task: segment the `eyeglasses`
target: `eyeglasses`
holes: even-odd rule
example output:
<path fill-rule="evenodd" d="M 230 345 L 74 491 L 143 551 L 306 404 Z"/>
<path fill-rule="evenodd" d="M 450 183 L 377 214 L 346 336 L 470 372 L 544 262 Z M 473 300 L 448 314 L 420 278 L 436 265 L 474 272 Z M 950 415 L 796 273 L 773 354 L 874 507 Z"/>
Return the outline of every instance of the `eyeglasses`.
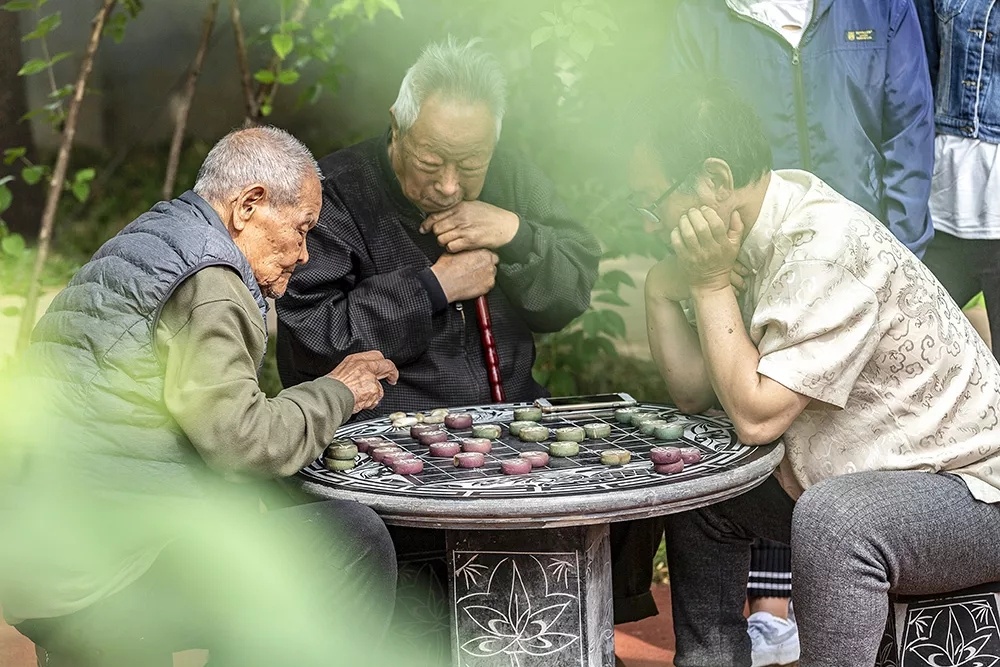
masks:
<path fill-rule="evenodd" d="M 660 224 L 662 219 L 654 212 L 669 196 L 677 190 L 687 177 L 686 176 L 676 181 L 648 207 L 638 206 L 634 200 L 634 195 L 629 195 L 628 200 L 629 205 L 648 222 L 655 224 Z"/>

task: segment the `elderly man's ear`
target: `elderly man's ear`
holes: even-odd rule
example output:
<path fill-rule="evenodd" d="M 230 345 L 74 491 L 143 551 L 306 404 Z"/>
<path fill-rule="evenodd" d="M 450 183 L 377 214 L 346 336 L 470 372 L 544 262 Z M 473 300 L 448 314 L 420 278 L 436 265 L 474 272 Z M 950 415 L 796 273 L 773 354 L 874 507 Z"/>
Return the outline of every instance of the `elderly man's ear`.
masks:
<path fill-rule="evenodd" d="M 716 203 L 721 204 L 730 198 L 733 194 L 735 190 L 731 168 L 724 160 L 717 158 L 710 158 L 705 160 L 703 167 L 703 173 L 710 188 L 712 200 Z"/>
<path fill-rule="evenodd" d="M 399 138 L 399 129 L 397 120 L 394 111 L 394 107 L 390 107 L 389 114 L 390 112 L 390 120 L 391 138 L 393 142 L 397 141 Z"/>
<path fill-rule="evenodd" d="M 234 203 L 232 218 L 232 222 L 233 228 L 237 231 L 242 231 L 250 221 L 259 206 L 263 205 L 266 201 L 267 197 L 267 190 L 263 185 L 255 184 L 247 187 L 241 192 Z"/>

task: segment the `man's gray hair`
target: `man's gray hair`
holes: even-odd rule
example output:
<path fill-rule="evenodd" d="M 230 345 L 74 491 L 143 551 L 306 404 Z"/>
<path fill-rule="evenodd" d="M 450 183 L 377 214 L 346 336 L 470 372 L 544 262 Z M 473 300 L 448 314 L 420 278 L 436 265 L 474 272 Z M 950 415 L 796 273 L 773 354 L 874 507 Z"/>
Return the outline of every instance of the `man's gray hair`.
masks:
<path fill-rule="evenodd" d="M 249 185 L 259 183 L 267 188 L 269 201 L 277 208 L 297 204 L 304 179 L 311 174 L 322 176 L 315 159 L 307 147 L 288 132 L 272 126 L 259 126 L 232 131 L 218 142 L 209 152 L 200 169 L 193 190 L 208 202 L 222 203 L 230 201 Z"/>
<path fill-rule="evenodd" d="M 430 95 L 437 93 L 452 101 L 473 102 L 484 102 L 490 109 L 496 121 L 496 137 L 499 139 L 506 103 L 506 82 L 503 72 L 494 58 L 488 53 L 477 47 L 481 40 L 473 39 L 463 44 L 458 43 L 452 36 L 445 43 L 432 43 L 425 48 L 418 59 L 408 70 L 401 84 L 398 96 L 392 108 L 397 127 L 403 135 L 416 123 L 423 103 Z"/>

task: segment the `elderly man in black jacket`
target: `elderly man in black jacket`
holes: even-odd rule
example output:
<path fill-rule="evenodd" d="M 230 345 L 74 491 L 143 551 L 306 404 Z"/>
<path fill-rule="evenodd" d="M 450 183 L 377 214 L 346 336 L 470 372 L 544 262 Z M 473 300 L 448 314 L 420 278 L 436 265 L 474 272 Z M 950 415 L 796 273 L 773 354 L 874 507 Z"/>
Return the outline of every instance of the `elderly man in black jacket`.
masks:
<path fill-rule="evenodd" d="M 497 147 L 504 107 L 504 76 L 475 45 L 431 45 L 407 74 L 391 113 L 391 128 L 383 135 L 329 155 L 319 162 L 325 177 L 321 220 L 308 240 L 312 263 L 296 272 L 279 307 L 279 368 L 285 386 L 320 377 L 351 352 L 376 348 L 399 366 L 400 382 L 387 390 L 378 412 L 488 403 L 492 399 L 473 305 L 476 297 L 487 295 L 507 400 L 530 401 L 545 394 L 530 374 L 535 355 L 533 333 L 556 332 L 587 309 L 601 251 L 595 238 L 574 221 L 540 170 Z"/>
<path fill-rule="evenodd" d="M 320 377 L 351 352 L 376 348 L 399 367 L 399 379 L 375 410 L 359 413 L 359 419 L 392 412 L 492 402 L 489 379 L 473 305 L 477 296 L 487 296 L 507 401 L 530 401 L 545 394 L 530 374 L 535 358 L 533 334 L 560 330 L 588 308 L 601 252 L 595 237 L 572 220 L 549 180 L 534 166 L 497 146 L 505 107 L 505 80 L 497 64 L 473 43 L 450 42 L 430 45 L 406 74 L 391 112 L 391 128 L 383 135 L 328 155 L 319 162 L 324 175 L 323 204 L 318 225 L 308 237 L 311 262 L 294 273 L 285 297 L 278 303 L 278 363 L 285 386 Z M 631 621 L 657 612 L 648 589 L 651 558 L 660 538 L 654 521 L 615 525 L 612 532 L 617 621 Z"/>

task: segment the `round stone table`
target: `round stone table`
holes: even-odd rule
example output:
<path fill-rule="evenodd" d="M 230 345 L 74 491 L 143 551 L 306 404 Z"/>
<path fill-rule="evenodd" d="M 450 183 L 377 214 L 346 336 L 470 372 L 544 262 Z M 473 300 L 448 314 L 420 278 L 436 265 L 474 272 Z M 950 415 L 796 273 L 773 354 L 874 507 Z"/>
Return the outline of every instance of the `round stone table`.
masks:
<path fill-rule="evenodd" d="M 505 476 L 499 472 L 499 460 L 516 457 L 523 450 L 545 450 L 544 444 L 522 443 L 506 429 L 518 404 L 454 407 L 450 412 L 469 412 L 476 423 L 497 423 L 503 428 L 483 469 L 456 470 L 449 459 L 434 459 L 403 430 L 393 430 L 387 418 L 349 424 L 338 430 L 338 437 L 381 436 L 420 455 L 425 462 L 424 474 L 402 477 L 360 453 L 354 470 L 331 473 L 318 461 L 298 474 L 302 489 L 313 496 L 354 500 L 372 507 L 389 524 L 445 530 L 453 665 L 465 667 L 528 666 L 563 667 L 613 667 L 614 657 L 609 523 L 663 515 L 709 505 L 743 493 L 766 480 L 784 455 L 781 443 L 752 447 L 740 444 L 730 422 L 721 411 L 689 416 L 668 405 L 639 404 L 639 409 L 667 419 L 683 419 L 686 428 L 680 442 L 660 442 L 616 421 L 612 410 L 565 412 L 545 416 L 541 423 L 551 428 L 597 422 L 612 424 L 610 437 L 582 442 L 580 455 L 571 459 L 556 459 L 527 475 Z M 654 445 L 695 446 L 703 452 L 703 460 L 672 476 L 653 472 L 647 453 Z M 624 466 L 604 466 L 599 461 L 600 449 L 628 449 L 632 460 Z M 454 433 L 452 438 L 467 437 L 468 431 Z"/>

